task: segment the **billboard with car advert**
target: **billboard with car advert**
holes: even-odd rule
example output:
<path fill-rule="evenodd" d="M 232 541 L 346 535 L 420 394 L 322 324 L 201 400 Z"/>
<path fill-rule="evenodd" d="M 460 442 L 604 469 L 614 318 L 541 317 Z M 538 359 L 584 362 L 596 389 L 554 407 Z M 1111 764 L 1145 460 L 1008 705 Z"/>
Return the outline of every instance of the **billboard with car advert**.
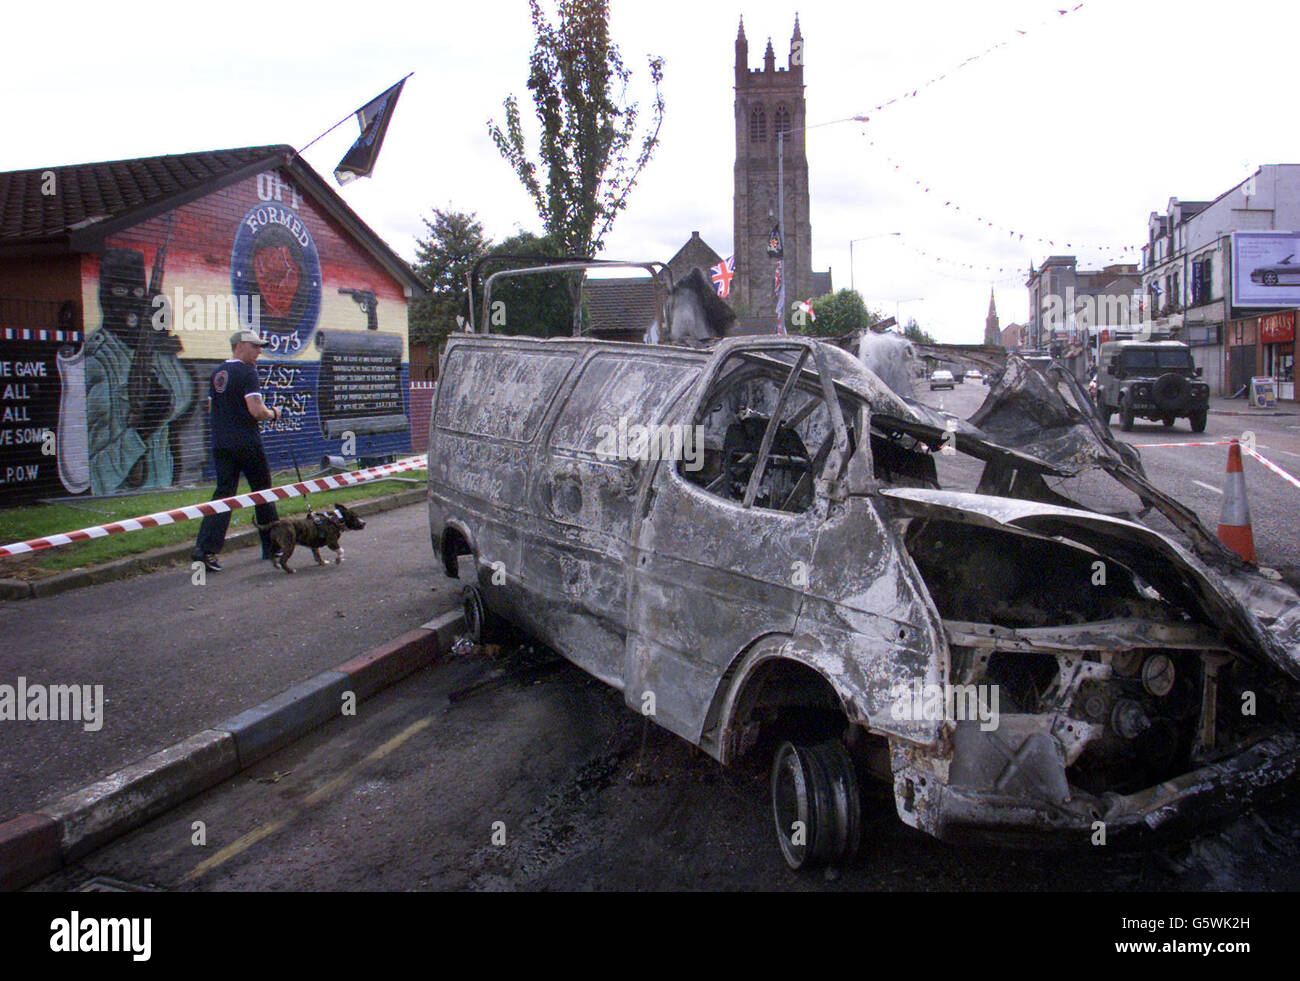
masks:
<path fill-rule="evenodd" d="M 1269 231 L 1265 232 L 1233 232 L 1234 269 L 1233 274 L 1233 305 L 1239 307 L 1272 307 L 1300 305 L 1300 233 L 1289 231 Z"/>

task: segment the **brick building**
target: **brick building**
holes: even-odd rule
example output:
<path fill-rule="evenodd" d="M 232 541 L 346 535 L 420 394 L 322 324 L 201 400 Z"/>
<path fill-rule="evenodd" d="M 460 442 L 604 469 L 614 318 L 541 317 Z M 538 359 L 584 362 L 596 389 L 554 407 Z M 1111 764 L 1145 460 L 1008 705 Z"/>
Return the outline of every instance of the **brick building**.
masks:
<path fill-rule="evenodd" d="M 212 368 L 230 356 L 229 335 L 237 329 L 255 329 L 271 342 L 258 363 L 265 400 L 284 409 L 283 418 L 262 428 L 272 467 L 319 460 L 324 453 L 379 456 L 409 452 L 407 300 L 424 289 L 406 262 L 394 253 L 290 147 L 265 146 L 0 173 L 0 448 L 0 505 L 41 497 L 115 494 L 212 480 L 205 398 Z"/>

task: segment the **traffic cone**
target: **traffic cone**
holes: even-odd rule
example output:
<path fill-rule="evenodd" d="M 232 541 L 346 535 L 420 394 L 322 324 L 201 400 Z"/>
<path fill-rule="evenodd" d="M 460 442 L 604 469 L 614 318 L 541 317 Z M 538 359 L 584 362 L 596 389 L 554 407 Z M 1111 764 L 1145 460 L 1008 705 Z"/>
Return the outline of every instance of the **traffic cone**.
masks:
<path fill-rule="evenodd" d="M 1233 439 L 1230 446 L 1224 492 L 1224 499 L 1218 531 L 1218 538 L 1233 551 L 1252 564 L 1257 561 L 1246 491 L 1241 452 L 1239 442 Z"/>

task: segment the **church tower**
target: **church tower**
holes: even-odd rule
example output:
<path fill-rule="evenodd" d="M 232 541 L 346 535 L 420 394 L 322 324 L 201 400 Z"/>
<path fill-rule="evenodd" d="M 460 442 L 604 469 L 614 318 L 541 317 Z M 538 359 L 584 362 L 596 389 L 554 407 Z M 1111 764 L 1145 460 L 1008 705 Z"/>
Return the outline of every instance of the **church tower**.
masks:
<path fill-rule="evenodd" d="M 747 40 L 742 19 L 735 43 L 735 135 L 734 200 L 735 307 L 749 318 L 776 325 L 775 260 L 768 256 L 768 243 L 777 220 L 778 196 L 778 133 L 784 131 L 784 261 L 787 322 L 791 303 L 830 291 L 830 273 L 814 274 L 811 269 L 811 240 L 808 166 L 805 147 L 804 42 L 796 15 L 786 66 L 777 68 L 774 49 L 769 38 L 761 69 L 749 69 Z"/>
<path fill-rule="evenodd" d="M 999 326 L 999 320 L 996 310 L 993 290 L 991 288 L 989 308 L 987 316 L 983 343 L 987 346 L 1001 346 L 1001 334 Z"/>

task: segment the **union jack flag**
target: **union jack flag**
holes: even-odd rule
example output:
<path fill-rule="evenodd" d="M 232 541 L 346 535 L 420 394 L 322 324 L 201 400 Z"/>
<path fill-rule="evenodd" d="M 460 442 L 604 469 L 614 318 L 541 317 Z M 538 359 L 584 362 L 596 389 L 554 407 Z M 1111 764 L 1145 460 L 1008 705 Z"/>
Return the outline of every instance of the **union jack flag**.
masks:
<path fill-rule="evenodd" d="M 726 299 L 729 295 L 732 280 L 734 276 L 734 255 L 711 268 L 711 278 L 719 297 Z"/>

